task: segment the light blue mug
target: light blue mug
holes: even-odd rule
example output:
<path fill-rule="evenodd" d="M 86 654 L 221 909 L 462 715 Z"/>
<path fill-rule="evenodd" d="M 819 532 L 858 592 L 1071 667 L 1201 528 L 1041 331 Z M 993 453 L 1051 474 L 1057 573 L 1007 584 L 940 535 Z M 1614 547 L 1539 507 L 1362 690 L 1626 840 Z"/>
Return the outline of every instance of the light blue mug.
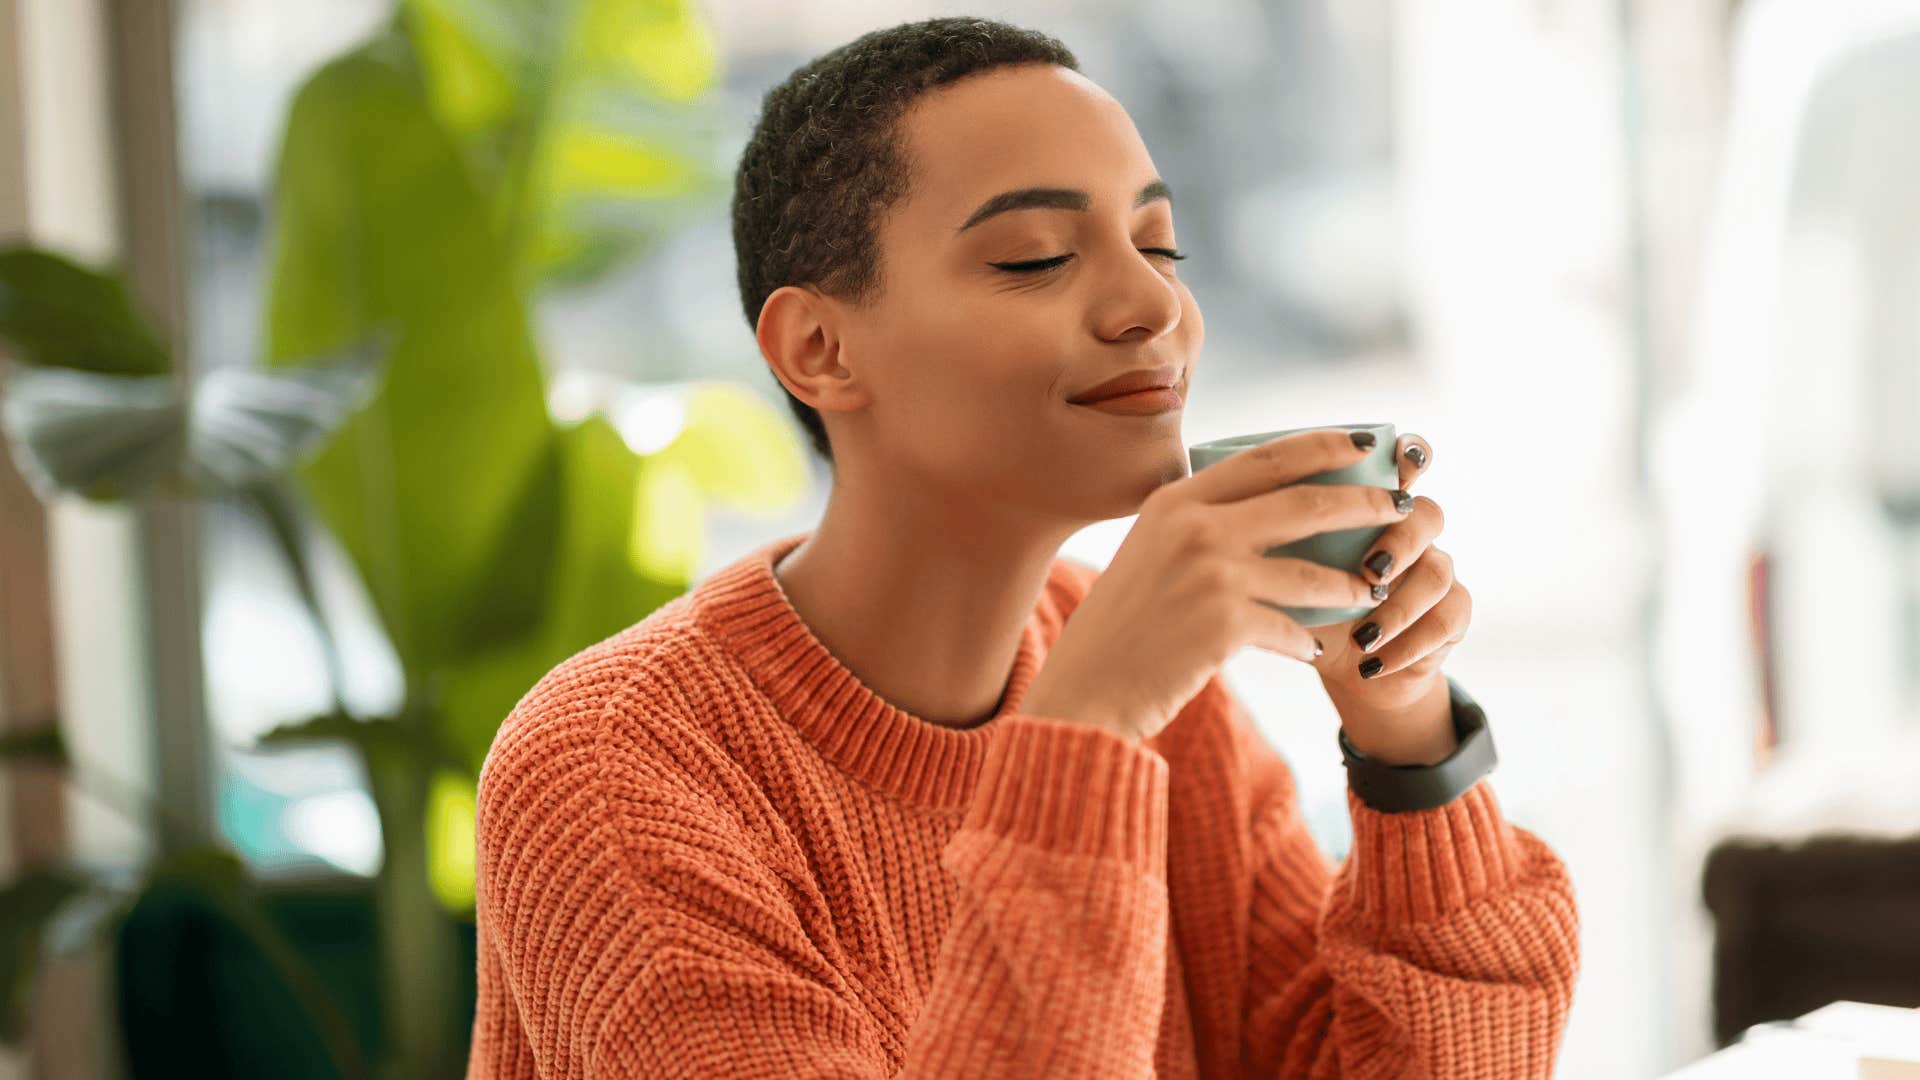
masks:
<path fill-rule="evenodd" d="M 1194 472 L 1253 446 L 1299 432 L 1331 428 L 1346 431 L 1368 430 L 1376 435 L 1375 447 L 1355 464 L 1303 478 L 1300 483 L 1373 485 L 1393 490 L 1399 488 L 1399 472 L 1395 452 L 1397 434 L 1392 423 L 1357 423 L 1328 425 L 1235 436 L 1195 444 L 1189 448 L 1191 468 Z M 1327 531 L 1266 549 L 1264 556 L 1300 558 L 1358 574 L 1364 572 L 1363 561 L 1387 525 Z M 1305 628 L 1355 620 L 1373 610 L 1369 607 L 1310 607 L 1283 605 L 1263 600 L 1257 601 L 1284 612 Z"/>

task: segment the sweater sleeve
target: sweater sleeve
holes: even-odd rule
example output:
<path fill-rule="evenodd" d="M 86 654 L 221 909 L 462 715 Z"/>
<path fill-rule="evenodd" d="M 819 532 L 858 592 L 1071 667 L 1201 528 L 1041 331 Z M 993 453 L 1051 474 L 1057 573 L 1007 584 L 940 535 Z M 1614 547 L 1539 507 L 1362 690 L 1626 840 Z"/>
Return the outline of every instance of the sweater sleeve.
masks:
<path fill-rule="evenodd" d="M 792 889 L 733 813 L 665 756 L 659 769 L 611 768 L 609 749 L 565 724 L 545 724 L 492 753 L 480 787 L 478 863 L 479 1001 L 467 1076 L 492 1078 L 985 1076 L 1041 1066 L 1046 1076 L 1149 1076 L 1163 989 L 1166 924 L 1165 850 L 1167 767 L 1155 752 L 1098 730 L 1039 717 L 1011 716 L 983 767 L 977 797 L 942 856 L 960 886 L 930 992 L 902 1046 L 877 1022 L 794 909 Z"/>
<path fill-rule="evenodd" d="M 1019 713 L 1003 719 L 1005 726 L 985 757 L 973 802 L 941 859 L 960 884 L 956 910 L 942 947 L 935 983 L 912 1034 L 907 1073 L 918 1076 L 1151 1077 L 1164 997 L 1168 920 L 1166 868 L 1168 765 L 1158 752 L 1088 725 Z"/>
<path fill-rule="evenodd" d="M 1231 708 L 1236 741 L 1250 782 L 1252 875 L 1246 1015 L 1241 1058 L 1248 1077 L 1364 1077 L 1414 1075 L 1486 1080 L 1550 1076 L 1568 1013 L 1579 961 L 1575 897 L 1564 865 L 1539 837 L 1506 821 L 1485 778 L 1440 808 L 1396 813 L 1374 810 L 1347 789 L 1354 846 L 1336 868 L 1317 846 L 1303 820 L 1289 766 L 1264 740 L 1236 699 Z"/>

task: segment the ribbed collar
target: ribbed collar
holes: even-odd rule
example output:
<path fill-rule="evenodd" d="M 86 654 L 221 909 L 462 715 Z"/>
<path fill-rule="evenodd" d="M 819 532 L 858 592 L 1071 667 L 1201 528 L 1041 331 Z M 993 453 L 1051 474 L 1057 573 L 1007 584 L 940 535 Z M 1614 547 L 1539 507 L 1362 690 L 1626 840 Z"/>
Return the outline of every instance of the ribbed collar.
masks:
<path fill-rule="evenodd" d="M 1044 589 L 1022 633 L 1007 691 L 992 719 L 967 730 L 948 728 L 909 713 L 885 700 L 835 657 L 803 621 L 773 572 L 774 564 L 811 534 L 801 533 L 770 541 L 717 571 L 695 587 L 693 618 L 722 648 L 739 660 L 789 723 L 842 770 L 873 787 L 918 804 L 958 812 L 969 803 L 988 743 L 1005 727 L 1000 718 L 1016 712 L 1060 623 L 1050 590 Z"/>

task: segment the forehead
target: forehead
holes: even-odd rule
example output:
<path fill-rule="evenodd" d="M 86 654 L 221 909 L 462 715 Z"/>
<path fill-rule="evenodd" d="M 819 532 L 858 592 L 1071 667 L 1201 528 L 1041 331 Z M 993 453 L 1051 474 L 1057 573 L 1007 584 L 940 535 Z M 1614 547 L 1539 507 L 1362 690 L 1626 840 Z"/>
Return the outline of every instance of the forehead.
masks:
<path fill-rule="evenodd" d="M 1114 98 L 1077 72 L 1049 64 L 996 69 L 965 78 L 922 96 L 902 118 L 901 133 L 913 165 L 912 196 L 899 210 L 920 229 L 938 229 L 949 236 L 989 197 L 1012 188 L 1039 185 L 1089 189 L 1095 212 L 1128 211 L 1141 182 L 1155 175 L 1153 163 L 1127 112 Z"/>

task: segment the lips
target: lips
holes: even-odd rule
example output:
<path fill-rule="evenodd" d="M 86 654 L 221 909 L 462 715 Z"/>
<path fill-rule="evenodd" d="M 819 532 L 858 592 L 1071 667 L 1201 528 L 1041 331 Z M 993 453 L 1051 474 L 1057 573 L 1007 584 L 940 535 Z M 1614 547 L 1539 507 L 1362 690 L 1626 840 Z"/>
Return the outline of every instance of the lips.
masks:
<path fill-rule="evenodd" d="M 1082 404 L 1145 390 L 1174 388 L 1179 383 L 1180 369 L 1173 365 L 1163 365 L 1158 367 L 1130 371 L 1086 390 L 1067 400 L 1074 404 Z"/>

